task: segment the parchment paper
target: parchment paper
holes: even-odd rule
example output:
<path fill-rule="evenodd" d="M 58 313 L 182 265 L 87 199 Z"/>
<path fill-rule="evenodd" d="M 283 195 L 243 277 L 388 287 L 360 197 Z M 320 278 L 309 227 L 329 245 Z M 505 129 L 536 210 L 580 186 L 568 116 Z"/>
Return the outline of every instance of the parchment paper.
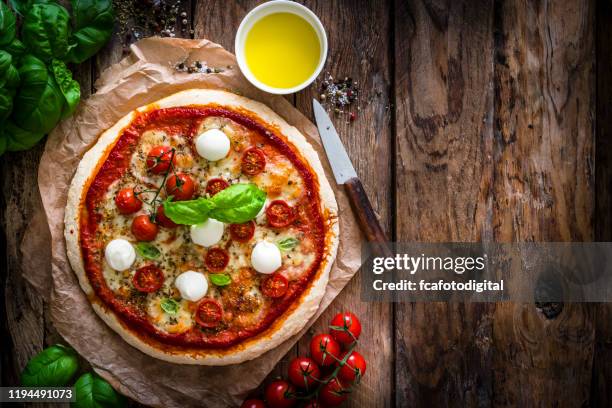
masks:
<path fill-rule="evenodd" d="M 80 354 L 90 362 L 96 371 L 124 394 L 146 405 L 169 407 L 205 406 L 210 407 L 237 406 L 244 397 L 262 381 L 280 359 L 300 337 L 302 333 L 255 360 L 238 365 L 219 367 L 176 365 L 155 359 L 128 345 L 94 313 L 68 263 L 63 234 L 63 220 L 69 184 L 82 155 L 94 144 L 101 133 L 130 111 L 183 89 L 194 88 L 213 88 L 229 90 L 265 103 L 303 133 L 319 153 L 328 178 L 335 190 L 340 210 L 341 239 L 336 262 L 332 270 L 328 287 L 317 314 L 307 325 L 311 325 L 356 272 L 360 264 L 360 245 L 361 235 L 343 190 L 337 188 L 322 149 L 316 127 L 283 98 L 266 94 L 251 86 L 239 72 L 234 56 L 215 43 L 204 40 L 192 40 L 149 38 L 132 45 L 131 55 L 104 72 L 96 85 L 98 92 L 80 105 L 74 116 L 61 123 L 49 136 L 39 169 L 39 186 L 45 213 L 35 216 L 22 245 L 22 253 L 48 254 L 50 236 L 51 272 L 48 257 L 40 256 L 25 260 L 24 265 L 27 279 L 45 295 L 50 295 L 51 315 L 56 329 Z M 176 72 L 174 66 L 183 60 L 191 61 L 198 60 L 225 70 L 216 74 L 193 74 Z"/>

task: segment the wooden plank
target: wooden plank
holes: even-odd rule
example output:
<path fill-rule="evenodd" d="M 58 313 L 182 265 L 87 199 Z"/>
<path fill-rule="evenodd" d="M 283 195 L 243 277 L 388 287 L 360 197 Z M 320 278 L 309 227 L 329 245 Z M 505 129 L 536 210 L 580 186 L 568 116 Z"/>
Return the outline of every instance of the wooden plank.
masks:
<path fill-rule="evenodd" d="M 589 241 L 593 239 L 594 177 L 594 104 L 595 98 L 594 67 L 594 2 L 503 2 L 497 4 L 496 21 L 498 29 L 495 66 L 496 112 L 494 197 L 493 226 L 495 239 L 499 241 Z M 589 406 L 594 333 L 594 308 L 584 304 L 565 304 L 547 317 L 532 304 L 504 304 L 497 305 L 494 322 L 494 353 L 495 404 L 514 406 Z"/>
<path fill-rule="evenodd" d="M 493 95 L 491 85 L 493 77 L 493 1 L 475 2 L 395 1 L 395 68 L 397 213 L 396 211 L 397 241 L 458 242 L 490 240 L 486 232 L 491 203 L 490 199 Z M 396 385 L 395 406 L 490 406 L 492 399 L 492 386 L 490 378 L 491 344 L 491 316 L 493 304 L 402 303 L 397 305 L 395 319 Z"/>
<path fill-rule="evenodd" d="M 612 98 L 612 39 L 612 3 L 604 0 L 598 0 L 596 7 L 596 76 L 597 80 L 596 87 L 597 106 L 596 119 L 595 202 L 595 237 L 597 241 L 612 241 L 612 123 L 609 119 L 612 115 L 612 106 L 610 102 Z M 596 340 L 593 361 L 593 374 L 591 390 L 591 406 L 612 406 L 612 389 L 609 385 L 612 381 L 612 303 L 599 305 L 596 317 Z"/>
<path fill-rule="evenodd" d="M 391 113 L 389 109 L 391 76 L 389 55 L 391 29 L 388 12 L 390 1 L 320 1 L 308 0 L 304 3 L 318 15 L 327 31 L 329 47 L 328 57 L 324 72 L 328 72 L 335 78 L 351 77 L 358 82 L 360 107 L 355 121 L 349 121 L 346 114 L 333 117 L 335 125 L 339 133 L 386 232 L 390 238 L 392 231 L 393 198 Z M 350 310 L 362 319 L 363 330 L 358 351 L 364 356 L 368 364 L 366 375 L 349 399 L 347 405 L 353 407 L 376 407 L 391 406 L 393 391 L 393 368 L 392 305 L 381 303 L 365 303 L 360 300 L 361 277 L 358 273 L 313 326 L 312 331 L 317 333 L 327 331 L 330 319 L 338 312 Z M 312 86 L 297 94 L 297 108 L 312 118 L 312 99 L 318 97 L 318 86 Z M 300 354 L 307 354 L 310 336 L 304 336 L 299 345 Z"/>

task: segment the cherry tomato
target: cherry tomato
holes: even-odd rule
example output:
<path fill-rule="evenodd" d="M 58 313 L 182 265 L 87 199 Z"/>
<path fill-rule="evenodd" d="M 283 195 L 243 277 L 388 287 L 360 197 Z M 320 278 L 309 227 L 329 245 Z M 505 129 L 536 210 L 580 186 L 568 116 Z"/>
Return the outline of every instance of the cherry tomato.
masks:
<path fill-rule="evenodd" d="M 263 151 L 258 148 L 254 147 L 249 147 L 244 153 L 242 159 L 241 168 L 243 173 L 250 176 L 254 176 L 260 173 L 265 169 L 266 161 Z"/>
<path fill-rule="evenodd" d="M 294 212 L 293 208 L 288 205 L 285 201 L 281 200 L 275 200 L 270 203 L 266 209 L 266 214 L 268 221 L 269 225 L 276 228 L 280 228 L 288 226 L 294 219 Z"/>
<path fill-rule="evenodd" d="M 142 214 L 135 217 L 132 222 L 131 227 L 131 231 L 134 236 L 140 241 L 152 241 L 156 238 L 158 231 L 157 225 L 152 222 L 149 215 Z"/>
<path fill-rule="evenodd" d="M 352 312 L 346 312 L 335 315 L 331 321 L 331 328 L 330 332 L 334 339 L 344 346 L 347 347 L 351 345 L 360 336 L 362 328 L 359 319 Z"/>
<path fill-rule="evenodd" d="M 362 355 L 355 351 L 353 351 L 348 358 L 345 364 L 341 366 L 341 367 L 338 373 L 338 378 L 345 384 L 351 384 L 355 381 L 358 376 L 356 370 L 360 371 L 359 372 L 359 380 L 364 376 L 366 369 L 366 362 Z M 346 356 L 346 352 L 341 358 L 342 360 Z"/>
<path fill-rule="evenodd" d="M 115 197 L 115 202 L 117 206 L 118 210 L 121 214 L 130 214 L 139 211 L 142 207 L 142 201 L 137 198 L 134 192 L 134 188 L 124 188 L 119 191 Z"/>
<path fill-rule="evenodd" d="M 291 362 L 288 368 L 288 376 L 290 381 L 297 387 L 309 389 L 315 384 L 317 379 L 320 379 L 320 369 L 313 359 L 306 357 L 296 357 Z"/>
<path fill-rule="evenodd" d="M 259 399 L 247 399 L 249 400 L 245 400 L 241 405 L 240 408 L 266 408 L 265 402 Z"/>
<path fill-rule="evenodd" d="M 228 264 L 229 260 L 229 254 L 225 249 L 216 247 L 209 249 L 205 257 L 205 263 L 207 267 L 210 271 L 217 272 L 224 270 Z"/>
<path fill-rule="evenodd" d="M 296 404 L 296 399 L 294 397 L 295 389 L 293 385 L 284 380 L 277 380 L 269 383 L 265 390 L 265 398 L 268 404 L 272 408 L 288 408 Z"/>
<path fill-rule="evenodd" d="M 166 182 L 166 190 L 168 195 L 172 195 L 175 201 L 182 201 L 189 200 L 193 197 L 195 189 L 195 185 L 191 177 L 184 173 L 178 173 L 178 174 L 170 176 Z"/>
<path fill-rule="evenodd" d="M 255 230 L 255 222 L 251 220 L 245 223 L 239 224 L 231 224 L 229 229 L 231 238 L 236 241 L 244 243 L 249 241 L 253 237 Z"/>
<path fill-rule="evenodd" d="M 328 334 L 318 334 L 311 339 L 310 346 L 310 354 L 314 361 L 319 365 L 324 367 L 335 364 L 340 355 L 340 345 Z"/>
<path fill-rule="evenodd" d="M 156 214 L 155 220 L 157 224 L 163 226 L 161 227 L 170 228 L 174 228 L 178 226 L 179 225 L 175 223 L 169 218 L 165 215 L 165 211 L 163 205 L 159 205 Z"/>
<path fill-rule="evenodd" d="M 163 284 L 165 279 L 162 270 L 158 267 L 154 265 L 145 265 L 137 270 L 135 273 L 132 281 L 135 288 L 141 292 L 150 293 L 154 292 L 161 288 Z"/>
<path fill-rule="evenodd" d="M 220 323 L 223 314 L 223 310 L 221 304 L 215 300 L 211 298 L 206 298 L 199 302 L 195 316 L 195 320 L 201 327 L 210 328 L 216 327 Z"/>
<path fill-rule="evenodd" d="M 321 401 L 324 406 L 329 407 L 334 407 L 339 405 L 343 403 L 347 398 L 349 391 L 345 389 L 341 383 L 335 378 L 333 378 L 326 384 L 322 386 L 321 391 L 319 396 Z"/>
<path fill-rule="evenodd" d="M 274 299 L 283 297 L 286 293 L 288 289 L 289 283 L 286 277 L 279 273 L 273 273 L 265 278 L 261 283 L 261 288 L 262 293 L 266 296 Z"/>
<path fill-rule="evenodd" d="M 229 183 L 225 180 L 222 178 L 213 178 L 209 180 L 208 181 L 206 187 L 205 192 L 211 196 L 213 196 L 219 192 L 229 187 Z"/>
<path fill-rule="evenodd" d="M 169 168 L 171 163 L 174 164 L 175 162 L 174 152 L 172 148 L 168 146 L 155 146 L 148 153 L 146 161 L 146 165 L 148 170 L 155 174 L 161 174 L 166 172 Z"/>

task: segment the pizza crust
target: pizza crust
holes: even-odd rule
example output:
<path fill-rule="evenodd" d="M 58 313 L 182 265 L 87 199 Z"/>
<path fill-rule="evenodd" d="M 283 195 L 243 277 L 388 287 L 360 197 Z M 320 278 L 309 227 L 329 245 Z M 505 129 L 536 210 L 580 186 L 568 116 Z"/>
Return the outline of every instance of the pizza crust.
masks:
<path fill-rule="evenodd" d="M 192 89 L 177 93 L 131 112 L 102 134 L 97 143 L 83 156 L 70 186 L 65 214 L 65 237 L 67 245 L 67 256 L 83 290 L 91 301 L 95 312 L 128 343 L 147 354 L 159 359 L 179 364 L 224 365 L 236 364 L 253 359 L 276 347 L 300 331 L 317 310 L 326 288 L 331 268 L 336 256 L 339 239 L 338 207 L 331 187 L 326 177 L 318 155 L 302 134 L 264 104 L 224 91 L 204 89 Z M 122 130 L 129 125 L 138 113 L 161 108 L 214 104 L 251 113 L 270 126 L 275 126 L 288 143 L 292 144 L 311 168 L 317 177 L 322 213 L 327 224 L 323 260 L 311 284 L 294 303 L 274 324 L 260 334 L 229 348 L 221 349 L 189 349 L 160 343 L 153 339 L 137 333 L 125 324 L 96 297 L 85 271 L 79 240 L 80 209 L 91 181 L 120 136 Z"/>

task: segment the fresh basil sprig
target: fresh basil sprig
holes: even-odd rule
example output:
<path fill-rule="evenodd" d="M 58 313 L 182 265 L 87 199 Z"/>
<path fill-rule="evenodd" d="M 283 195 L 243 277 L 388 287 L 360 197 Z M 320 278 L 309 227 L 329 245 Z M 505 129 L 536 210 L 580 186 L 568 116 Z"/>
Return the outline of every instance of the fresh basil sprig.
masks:
<path fill-rule="evenodd" d="M 161 254 L 160 250 L 154 245 L 147 242 L 140 242 L 135 245 L 136 252 L 142 257 L 146 259 L 153 260 L 158 259 Z"/>
<path fill-rule="evenodd" d="M 299 240 L 293 237 L 288 237 L 277 242 L 277 246 L 282 250 L 284 251 L 288 251 L 294 248 L 299 244 Z"/>
<path fill-rule="evenodd" d="M 163 310 L 167 313 L 171 315 L 174 315 L 178 313 L 179 309 L 179 303 L 175 300 L 171 298 L 166 298 L 161 301 L 160 305 L 162 309 Z"/>
<path fill-rule="evenodd" d="M 164 202 L 164 212 L 167 217 L 177 224 L 190 225 L 194 225 L 202 223 L 211 218 L 227 223 L 244 223 L 255 218 L 265 203 L 266 197 L 266 193 L 254 184 L 247 183 L 233 184 L 210 198 L 199 198 L 194 200 L 184 201 L 172 201 L 169 199 Z"/>
<path fill-rule="evenodd" d="M 23 386 L 30 387 L 57 387 L 67 385 L 76 373 L 78 369 L 78 359 L 74 350 L 61 344 L 57 344 L 45 349 L 29 361 L 21 375 L 21 382 Z"/>
<path fill-rule="evenodd" d="M 209 277 L 212 283 L 217 286 L 221 287 L 229 285 L 232 281 L 230 276 L 226 274 L 210 274 Z"/>
<path fill-rule="evenodd" d="M 76 400 L 73 407 L 80 408 L 118 408 L 127 406 L 126 399 L 115 391 L 110 384 L 96 374 L 88 373 L 81 375 L 75 384 L 75 396 Z"/>

